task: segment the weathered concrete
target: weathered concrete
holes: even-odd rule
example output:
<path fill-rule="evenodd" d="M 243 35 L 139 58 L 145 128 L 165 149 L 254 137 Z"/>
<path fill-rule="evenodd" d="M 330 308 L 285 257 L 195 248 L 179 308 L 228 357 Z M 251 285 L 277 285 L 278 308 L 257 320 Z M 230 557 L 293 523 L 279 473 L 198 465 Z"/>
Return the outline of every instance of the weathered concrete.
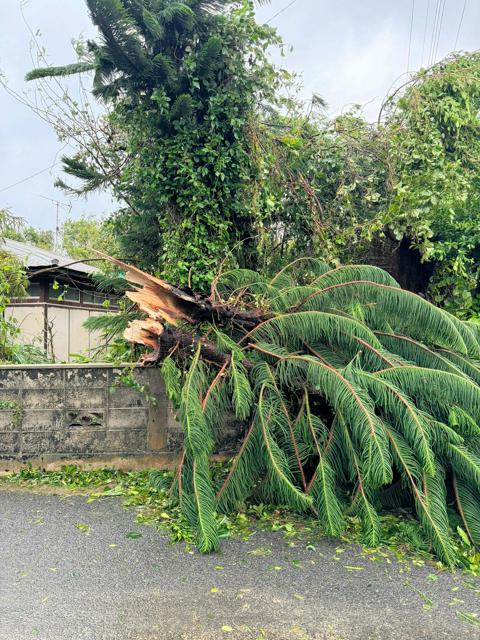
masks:
<path fill-rule="evenodd" d="M 149 396 L 155 398 L 155 402 L 149 402 L 147 395 L 135 389 L 124 386 L 119 378 L 122 369 L 106 364 L 82 365 L 0 366 L 0 471 L 13 470 L 28 462 L 35 466 L 46 466 L 50 468 L 68 462 L 90 461 L 90 466 L 118 466 L 124 468 L 150 466 L 169 466 L 174 458 L 181 436 L 181 431 L 165 392 L 164 385 L 158 370 L 137 368 L 134 374 L 139 384 L 147 388 Z"/>

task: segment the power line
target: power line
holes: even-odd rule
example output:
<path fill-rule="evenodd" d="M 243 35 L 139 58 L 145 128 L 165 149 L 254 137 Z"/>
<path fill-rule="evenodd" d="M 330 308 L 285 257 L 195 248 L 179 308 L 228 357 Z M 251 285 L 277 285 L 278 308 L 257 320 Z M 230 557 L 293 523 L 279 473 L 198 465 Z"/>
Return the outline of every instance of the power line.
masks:
<path fill-rule="evenodd" d="M 427 6 L 425 23 L 424 30 L 422 47 L 421 60 L 421 65 L 423 65 L 425 48 L 426 41 L 426 37 L 428 26 L 429 15 L 430 5 L 430 0 L 427 1 Z"/>
<path fill-rule="evenodd" d="M 22 184 L 37 176 L 42 174 L 52 169 L 56 166 L 60 164 L 60 162 L 55 162 L 55 163 L 19 181 L 9 185 L 1 189 L 0 188 L 0 193 L 1 193 L 14 187 Z"/>
<path fill-rule="evenodd" d="M 440 9 L 442 0 L 437 0 L 435 8 L 434 18 L 430 43 L 429 54 L 427 62 L 427 66 L 431 66 L 433 61 L 434 45 L 436 38 L 436 34 L 440 13 Z"/>
<path fill-rule="evenodd" d="M 268 20 L 267 19 L 266 24 L 268 24 L 273 21 L 273 20 L 284 12 L 297 2 L 297 0 L 292 0 L 292 1 L 276 13 Z"/>
<path fill-rule="evenodd" d="M 438 30 L 437 34 L 437 38 L 435 47 L 434 56 L 432 62 L 433 63 L 434 63 L 437 57 L 438 50 L 440 39 L 441 32 L 443 24 L 444 12 L 445 12 L 446 0 L 443 0 L 443 3 L 440 18 Z"/>
<path fill-rule="evenodd" d="M 464 0 L 464 2 L 461 15 L 459 24 L 457 32 L 454 46 L 453 50 L 456 51 L 459 38 L 463 22 L 468 0 Z"/>
<path fill-rule="evenodd" d="M 411 16 L 410 25 L 409 42 L 408 46 L 407 67 L 406 72 L 409 73 L 410 61 L 411 52 L 412 38 L 413 28 L 415 9 L 415 0 L 412 0 L 412 5 Z"/>

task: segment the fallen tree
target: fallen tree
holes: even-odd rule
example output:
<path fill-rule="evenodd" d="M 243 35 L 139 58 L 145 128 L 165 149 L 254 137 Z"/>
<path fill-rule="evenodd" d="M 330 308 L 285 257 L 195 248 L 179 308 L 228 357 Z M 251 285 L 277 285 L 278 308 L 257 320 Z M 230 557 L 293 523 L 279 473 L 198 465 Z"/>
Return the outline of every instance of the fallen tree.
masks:
<path fill-rule="evenodd" d="M 126 332 L 127 339 L 151 349 L 142 361 L 160 365 L 170 397 L 176 402 L 184 430 L 184 449 L 173 490 L 187 519 L 196 530 L 199 550 L 206 553 L 219 547 L 218 513 L 231 512 L 251 496 L 301 512 L 313 511 L 328 536 L 343 532 L 347 512 L 359 515 L 366 543 L 374 547 L 380 540 L 379 510 L 384 506 L 408 506 L 416 511 L 423 534 L 443 562 L 452 566 L 454 558 L 449 526 L 459 523 L 474 544 L 480 547 L 480 327 L 460 320 L 412 293 L 404 290 L 386 272 L 371 266 L 345 266 L 333 270 L 317 259 L 307 258 L 293 262 L 270 279 L 249 270 L 228 271 L 215 279 L 209 297 L 178 288 L 116 260 L 135 290 L 126 293 L 146 317 L 132 322 Z M 229 413 L 235 413 L 242 443 L 221 486 L 214 485 L 209 464 L 219 428 Z"/>

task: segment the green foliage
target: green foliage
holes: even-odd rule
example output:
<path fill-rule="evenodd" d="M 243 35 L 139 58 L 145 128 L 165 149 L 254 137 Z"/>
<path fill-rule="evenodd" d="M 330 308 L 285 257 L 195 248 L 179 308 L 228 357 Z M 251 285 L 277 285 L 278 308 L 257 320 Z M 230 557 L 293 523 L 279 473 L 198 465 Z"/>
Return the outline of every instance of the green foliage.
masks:
<path fill-rule="evenodd" d="M 291 103 L 287 112 L 281 116 L 274 114 L 267 119 L 260 139 L 266 176 L 264 188 L 268 194 L 272 230 L 267 238 L 267 251 L 273 264 L 279 267 L 298 256 L 310 255 L 323 257 L 332 263 L 363 261 L 368 253 L 366 249 L 375 234 L 382 230 L 383 225 L 380 219 L 389 191 L 390 179 L 388 161 L 388 148 L 383 132 L 366 122 L 354 110 L 331 121 L 325 115 L 323 102 L 315 95 L 309 105 Z"/>
<path fill-rule="evenodd" d="M 169 0 L 86 0 L 93 23 L 99 30 L 100 38 L 79 48 L 80 64 L 50 69 L 52 76 L 81 72 L 94 66 L 93 94 L 107 104 L 108 129 L 114 132 L 111 137 L 64 160 L 65 171 L 82 182 L 72 190 L 80 194 L 109 185 L 128 205 L 112 217 L 112 227 L 120 243 L 122 256 L 181 284 L 189 282 L 189 265 L 197 265 L 190 281 L 198 288 L 206 288 L 212 280 L 219 255 L 224 256 L 233 264 L 257 266 L 259 237 L 269 213 L 266 194 L 262 184 L 264 168 L 258 136 L 262 111 L 273 107 L 278 101 L 276 91 L 285 75 L 276 71 L 267 59 L 266 48 L 280 43 L 273 29 L 256 24 L 252 2 L 198 0 L 173 2 Z M 28 79 L 49 77 L 49 69 L 32 71 Z"/>
<path fill-rule="evenodd" d="M 0 362 L 18 364 L 29 364 L 47 361 L 42 349 L 34 345 L 22 345 L 17 342 L 20 331 L 19 327 L 15 320 L 5 315 L 5 311 L 13 298 L 26 297 L 27 277 L 23 265 L 14 257 L 5 251 L 2 246 L 2 233 L 9 237 L 23 228 L 20 223 L 5 212 L 0 211 Z"/>
<path fill-rule="evenodd" d="M 21 297 L 26 295 L 27 278 L 24 269 L 17 259 L 13 257 L 2 249 L 0 237 L 0 362 L 22 362 L 22 360 L 28 359 L 28 349 L 23 348 L 16 344 L 16 339 L 20 330 L 14 320 L 5 317 L 5 311 L 10 302 L 12 297 Z"/>
<path fill-rule="evenodd" d="M 95 132 L 73 157 L 64 159 L 65 172 L 81 181 L 70 190 L 78 194 L 108 187 L 126 204 L 111 219 L 111 229 L 118 240 L 120 256 L 173 281 L 207 290 L 220 255 L 230 267 L 273 270 L 300 255 L 322 255 L 329 263 L 366 262 L 385 266 L 404 286 L 467 318 L 477 315 L 479 184 L 477 179 L 480 150 L 478 141 L 480 54 L 457 54 L 415 75 L 388 98 L 376 124 L 367 123 L 356 109 L 331 121 L 325 117 L 325 102 L 315 95 L 308 104 L 298 103 L 292 90 L 287 100 L 280 88 L 293 79 L 270 64 L 265 50 L 282 44 L 272 29 L 255 23 L 252 2 L 221 1 L 86 0 L 101 38 L 78 46 L 79 64 L 34 71 L 29 78 L 64 75 L 94 67 L 93 93 L 104 101 L 108 110 Z"/>
<path fill-rule="evenodd" d="M 225 303 L 234 301 L 247 307 L 258 306 L 260 290 L 262 311 L 271 316 L 246 333 L 236 321 L 215 329 L 205 322 L 199 334 L 217 331 L 219 350 L 226 359 L 221 372 L 215 364 L 202 360 L 201 342 L 190 359 L 177 350 L 169 356 L 166 382 L 172 396 L 180 399 L 180 415 L 185 431 L 185 452 L 176 483 L 180 508 L 198 532 L 199 547 L 205 552 L 218 548 L 219 524 L 218 512 L 231 513 L 250 497 L 288 507 L 297 513 L 314 512 L 326 534 L 340 535 L 350 513 L 361 521 L 362 539 L 372 547 L 381 541 L 381 505 L 388 500 L 415 511 L 421 524 L 419 535 L 446 565 L 453 565 L 457 559 L 450 528 L 450 514 L 457 512 L 472 546 L 478 539 L 480 484 L 480 388 L 472 372 L 480 371 L 477 356 L 480 345 L 471 324 L 461 321 L 410 292 L 401 289 L 391 277 L 375 267 L 359 266 L 300 273 L 296 284 L 294 264 L 271 279 L 245 270 L 227 273 L 216 283 Z M 246 427 L 243 442 L 213 500 L 215 484 L 208 466 L 217 434 L 230 412 Z M 470 367 L 450 366 L 442 354 L 455 354 Z"/>
<path fill-rule="evenodd" d="M 118 252 L 112 228 L 109 223 L 91 216 L 84 216 L 77 219 L 68 219 L 61 225 L 59 237 L 60 250 L 72 258 L 81 259 L 87 259 L 92 258 L 91 247 L 112 255 Z M 4 232 L 4 237 L 29 244 L 42 249 L 53 251 L 55 243 L 54 231 L 40 229 L 30 226 L 21 224 L 14 227 L 10 227 Z"/>
<path fill-rule="evenodd" d="M 92 257 L 92 248 L 101 251 L 110 255 L 116 255 L 117 251 L 116 242 L 110 226 L 105 222 L 93 217 L 84 216 L 78 219 L 68 219 L 62 224 L 61 231 L 61 239 L 62 247 L 65 253 L 73 258 L 80 259 L 88 259 Z"/>
<path fill-rule="evenodd" d="M 6 232 L 5 237 L 21 242 L 27 243 L 40 248 L 48 250 L 53 250 L 54 246 L 54 232 L 51 230 L 42 230 L 29 226 L 22 226 L 20 227 Z"/>
<path fill-rule="evenodd" d="M 395 182 L 391 199 L 384 220 L 398 238 L 405 234 L 420 251 L 423 259 L 438 262 L 430 288 L 434 300 L 463 308 L 476 304 L 471 298 L 477 287 L 479 206 L 478 166 L 480 158 L 480 146 L 478 138 L 480 95 L 480 57 L 478 53 L 454 56 L 417 75 L 398 99 L 393 98 L 387 105 L 390 155 Z"/>
<path fill-rule="evenodd" d="M 423 294 L 432 301 L 469 317 L 477 315 L 478 250 L 479 242 L 478 170 L 480 150 L 478 141 L 480 60 L 478 52 L 453 56 L 419 73 L 387 99 L 377 124 L 369 124 L 354 110 L 331 121 L 324 116 L 322 102 L 313 97 L 307 118 L 303 105 L 292 105 L 288 114 L 269 116 L 261 135 L 266 175 L 265 183 L 276 233 L 267 243 L 266 252 L 277 266 L 301 253 L 321 255 L 331 263 L 367 262 L 384 266 L 407 288 Z"/>
<path fill-rule="evenodd" d="M 23 225 L 23 221 L 21 219 L 14 216 L 8 211 L 4 209 L 0 209 L 0 239 L 6 238 L 22 229 Z"/>
<path fill-rule="evenodd" d="M 61 67 L 49 67 L 45 69 L 37 69 L 33 70 L 26 75 L 26 81 L 35 80 L 50 77 L 65 76 L 93 70 L 95 65 L 91 64 L 86 64 L 79 63 Z"/>

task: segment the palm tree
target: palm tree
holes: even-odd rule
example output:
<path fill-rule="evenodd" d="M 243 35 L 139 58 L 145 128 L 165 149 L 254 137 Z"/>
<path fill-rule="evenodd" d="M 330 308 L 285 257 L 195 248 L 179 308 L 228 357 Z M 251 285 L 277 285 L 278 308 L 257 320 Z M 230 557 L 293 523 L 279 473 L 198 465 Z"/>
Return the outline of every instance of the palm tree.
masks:
<path fill-rule="evenodd" d="M 452 518 L 463 527 L 474 544 L 480 546 L 480 328 L 475 322 L 464 322 L 404 289 L 385 271 L 372 266 L 347 266 L 331 269 L 319 260 L 308 258 L 295 261 L 270 278 L 248 270 L 232 270 L 215 278 L 209 298 L 191 294 L 117 261 L 137 290 L 127 294 L 148 317 L 132 322 L 125 335 L 129 340 L 155 349 L 145 360 L 160 361 L 169 396 L 177 403 L 184 431 L 184 449 L 174 488 L 183 512 L 197 531 L 198 547 L 205 552 L 218 548 L 218 512 L 231 512 L 251 496 L 301 512 L 313 511 L 328 535 L 339 535 L 345 528 L 345 514 L 356 514 L 362 522 L 364 539 L 372 547 L 380 541 L 379 512 L 387 503 L 412 507 L 421 523 L 421 533 L 446 565 L 455 563 L 449 528 Z M 220 428 L 230 412 L 237 417 L 242 442 L 221 487 L 212 479 L 210 460 Z"/>
<path fill-rule="evenodd" d="M 86 0 L 93 24 L 99 29 L 100 42 L 89 40 L 79 62 L 59 67 L 38 68 L 27 74 L 27 80 L 76 74 L 94 70 L 93 94 L 107 102 L 127 93 L 130 97 L 149 96 L 157 89 L 162 88 L 173 102 L 184 95 L 189 82 L 189 71 L 184 66 L 185 48 L 195 46 L 199 40 L 202 49 L 200 55 L 204 61 L 204 74 L 208 74 L 218 55 L 221 43 L 215 38 L 208 37 L 213 22 L 222 21 L 222 12 L 238 4 L 238 0 Z M 269 0 L 259 0 L 258 4 L 268 4 Z M 177 108 L 185 108 L 180 103 Z"/>

